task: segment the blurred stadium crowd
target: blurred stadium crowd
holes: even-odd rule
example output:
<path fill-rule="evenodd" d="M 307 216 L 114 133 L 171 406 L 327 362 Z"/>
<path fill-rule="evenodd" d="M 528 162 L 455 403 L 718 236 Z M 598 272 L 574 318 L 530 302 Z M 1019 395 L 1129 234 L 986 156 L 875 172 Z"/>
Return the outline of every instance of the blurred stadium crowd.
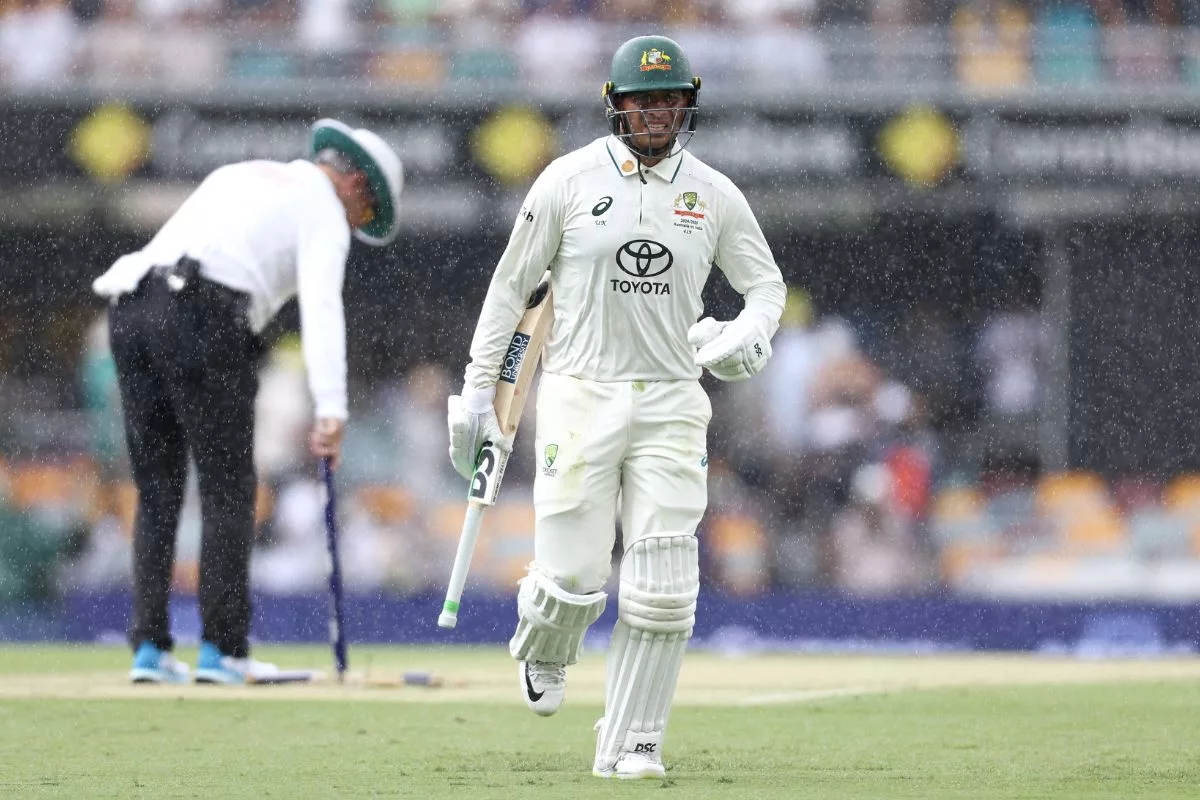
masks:
<path fill-rule="evenodd" d="M 23 90 L 68 85 L 74 80 L 102 84 L 144 82 L 203 89 L 216 82 L 356 77 L 389 84 L 436 88 L 464 81 L 537 86 L 569 86 L 603 73 L 603 61 L 631 29 L 651 25 L 685 42 L 706 78 L 760 81 L 786 75 L 788 88 L 856 83 L 952 85 L 990 89 L 1103 82 L 1142 84 L 1191 83 L 1200 75 L 1200 0 L 0 0 L 0 82 Z"/>
<path fill-rule="evenodd" d="M 985 597 L 1194 597 L 1200 562 L 1200 476 L 1178 475 L 1155 482 L 1143 476 L 1107 480 L 1092 472 L 1041 472 L 1037 460 L 1036 433 L 1043 372 L 1042 327 L 1037 308 L 1017 306 L 990 316 L 967 347 L 930 309 L 917 310 L 884 349 L 839 315 L 817 313 L 803 290 L 792 289 L 772 362 L 758 380 L 737 384 L 709 383 L 715 410 L 710 442 L 710 509 L 700 533 L 708 579 L 725 592 L 749 597 L 775 589 L 835 588 L 859 594 L 916 594 L 949 590 Z M 441 588 L 456 544 L 464 507 L 463 484 L 446 457 L 445 398 L 460 382 L 459 366 L 426 361 L 369 388 L 353 409 L 342 472 L 343 569 L 354 590 L 405 593 Z M 119 588 L 128 584 L 134 492 L 125 459 L 115 376 L 101 317 L 93 326 L 79 363 L 79 448 L 59 440 L 35 458 L 14 459 L 3 466 L 5 537 L 0 540 L 0 598 L 51 597 L 64 590 Z M 281 594 L 319 592 L 326 577 L 321 492 L 305 445 L 311 412 L 296 335 L 279 337 L 262 369 L 258 419 L 259 539 L 252 569 L 256 589 Z M 506 480 L 501 505 L 488 514 L 471 579 L 499 590 L 512 585 L 531 559 L 532 481 L 539 464 L 528 417 Z M 944 462 L 945 416 L 977 396 L 970 427 L 984 442 L 977 469 L 968 471 Z M 199 537 L 198 495 L 192 486 L 184 509 L 176 581 L 182 591 L 195 591 Z"/>

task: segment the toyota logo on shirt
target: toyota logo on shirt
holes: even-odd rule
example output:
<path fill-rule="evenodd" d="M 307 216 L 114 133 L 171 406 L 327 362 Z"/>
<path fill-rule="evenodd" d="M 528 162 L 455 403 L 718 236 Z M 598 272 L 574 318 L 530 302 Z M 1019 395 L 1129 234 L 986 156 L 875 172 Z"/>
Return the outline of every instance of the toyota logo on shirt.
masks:
<path fill-rule="evenodd" d="M 619 268 L 628 275 L 639 278 L 649 278 L 663 274 L 673 266 L 673 253 L 664 245 L 653 240 L 639 239 L 624 243 L 616 252 L 616 261 Z"/>

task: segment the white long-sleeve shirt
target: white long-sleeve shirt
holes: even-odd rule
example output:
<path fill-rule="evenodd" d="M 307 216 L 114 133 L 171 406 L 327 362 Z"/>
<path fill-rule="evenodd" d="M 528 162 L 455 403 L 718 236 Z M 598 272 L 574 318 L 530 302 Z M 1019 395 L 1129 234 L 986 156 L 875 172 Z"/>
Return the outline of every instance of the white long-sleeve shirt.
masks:
<path fill-rule="evenodd" d="M 781 274 L 745 197 L 728 178 L 683 150 L 640 173 L 636 158 L 620 140 L 606 136 L 554 161 L 541 174 L 528 193 L 505 250 L 496 267 L 472 341 L 465 383 L 475 389 L 493 385 L 528 296 L 549 268 L 554 301 L 554 324 L 543 355 L 543 368 L 548 372 L 597 381 L 696 379 L 700 375 L 686 332 L 703 312 L 702 291 L 714 263 L 746 301 L 742 315 L 752 316 L 768 336 L 776 332 L 786 293 Z"/>
<path fill-rule="evenodd" d="M 222 166 L 208 176 L 142 250 L 122 257 L 92 284 L 97 294 L 112 298 L 134 290 L 152 266 L 175 264 L 184 254 L 200 262 L 202 277 L 250 296 L 249 323 L 259 333 L 289 299 L 298 296 L 303 354 L 317 417 L 348 418 L 346 379 L 345 330 L 342 287 L 352 233 L 345 212 L 329 178 L 313 163 L 299 159 L 288 163 L 257 160 Z"/>

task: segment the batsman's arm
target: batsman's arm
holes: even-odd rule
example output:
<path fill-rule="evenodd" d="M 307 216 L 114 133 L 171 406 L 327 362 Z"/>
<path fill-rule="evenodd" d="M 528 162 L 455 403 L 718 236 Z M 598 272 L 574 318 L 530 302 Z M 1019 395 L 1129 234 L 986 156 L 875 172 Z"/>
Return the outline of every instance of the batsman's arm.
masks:
<path fill-rule="evenodd" d="M 509 240 L 492 276 L 470 347 L 471 360 L 466 369 L 465 384 L 473 388 L 482 389 L 495 384 L 506 357 L 512 334 L 526 310 L 529 299 L 555 258 L 561 241 L 563 190 L 552 165 L 535 181 L 518 212 Z"/>
<path fill-rule="evenodd" d="M 778 328 L 786 296 L 786 286 L 769 246 L 753 213 L 743 194 L 734 186 L 731 193 L 721 198 L 723 214 L 717 243 L 716 264 L 734 289 L 744 297 L 744 307 L 739 316 L 769 338 L 773 337 Z"/>

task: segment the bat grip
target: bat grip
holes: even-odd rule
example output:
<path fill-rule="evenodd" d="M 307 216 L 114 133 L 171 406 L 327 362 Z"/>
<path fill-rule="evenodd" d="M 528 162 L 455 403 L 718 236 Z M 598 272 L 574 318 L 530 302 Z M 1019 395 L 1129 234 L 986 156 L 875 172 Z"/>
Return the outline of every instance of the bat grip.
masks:
<path fill-rule="evenodd" d="M 473 553 L 480 533 L 482 518 L 485 506 L 475 502 L 469 502 L 467 508 L 450 577 L 442 610 L 438 620 L 439 627 L 453 629 L 457 623 L 457 616 Z"/>

